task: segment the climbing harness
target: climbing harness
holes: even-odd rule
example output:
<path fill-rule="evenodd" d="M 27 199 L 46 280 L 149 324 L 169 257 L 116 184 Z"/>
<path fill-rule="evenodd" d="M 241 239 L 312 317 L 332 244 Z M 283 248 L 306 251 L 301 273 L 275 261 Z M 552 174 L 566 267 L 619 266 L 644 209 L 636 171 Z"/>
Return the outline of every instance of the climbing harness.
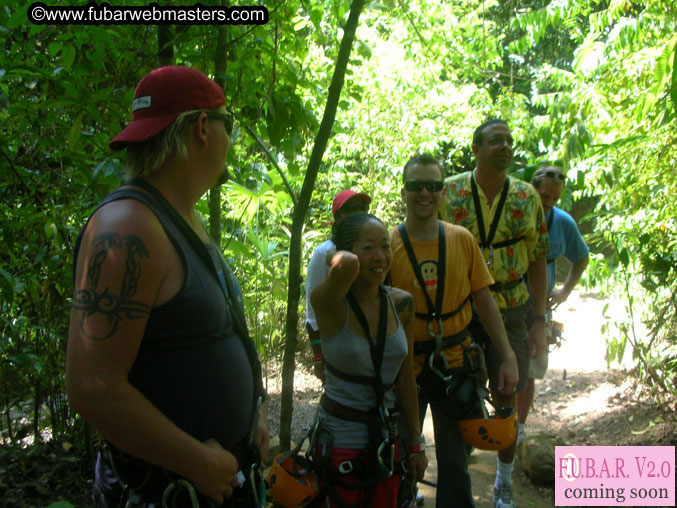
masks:
<path fill-rule="evenodd" d="M 213 503 L 198 493 L 190 482 L 162 469 L 116 449 L 112 444 L 103 441 L 101 450 L 122 488 L 121 499 L 130 508 L 183 508 L 212 507 Z M 233 327 L 247 354 L 255 384 L 257 379 L 256 352 L 248 333 L 243 309 L 239 302 L 231 271 L 218 251 L 206 246 L 156 188 L 142 180 L 133 180 L 128 184 L 144 189 L 145 193 L 133 188 L 120 188 L 108 195 L 98 208 L 118 199 L 132 199 L 142 202 L 152 210 L 164 225 L 168 218 L 159 216 L 158 209 L 165 213 L 210 270 L 218 281 L 233 320 Z M 261 507 L 265 501 L 265 492 L 259 471 L 261 459 L 260 452 L 253 439 L 263 392 L 255 387 L 252 420 L 252 430 L 248 436 L 230 450 L 244 468 L 238 473 L 241 486 L 234 491 L 233 499 L 238 507 Z M 82 237 L 82 232 L 76 242 L 75 255 L 76 260 Z"/>
<path fill-rule="evenodd" d="M 443 322 L 461 312 L 470 301 L 469 293 L 460 305 L 450 312 L 442 313 L 445 283 L 446 265 L 446 240 L 444 227 L 441 221 L 438 221 L 438 273 L 435 303 L 434 305 L 426 289 L 424 278 L 404 224 L 397 226 L 414 273 L 425 298 L 428 313 L 415 313 L 415 317 L 427 321 L 427 332 L 432 341 L 418 341 L 414 343 L 414 355 L 426 355 L 427 360 L 425 363 L 432 373 L 446 384 L 445 392 L 449 397 L 457 386 L 457 376 L 470 368 L 466 366 L 466 356 L 473 366 L 475 364 L 473 356 L 482 354 L 479 347 L 464 347 L 464 367 L 450 368 L 443 350 L 462 344 L 469 335 L 467 328 L 456 334 L 445 337 Z M 438 327 L 438 332 L 433 331 L 433 324 L 436 320 Z"/>
<path fill-rule="evenodd" d="M 359 304 L 350 291 L 345 298 L 367 336 L 375 376 L 364 376 L 345 373 L 325 359 L 325 365 L 328 372 L 345 381 L 373 387 L 376 395 L 375 407 L 367 411 L 361 411 L 332 400 L 325 392 L 320 399 L 320 405 L 326 413 L 342 420 L 364 423 L 368 428 L 368 445 L 355 459 L 342 461 L 336 468 L 329 459 L 333 444 L 333 435 L 324 427 L 322 418 L 316 418 L 316 424 L 310 433 L 311 447 L 311 458 L 322 484 L 327 487 L 327 493 L 335 504 L 342 508 L 348 508 L 347 504 L 337 495 L 332 487 L 337 486 L 346 489 L 362 489 L 366 491 L 366 499 L 361 505 L 368 506 L 376 484 L 396 473 L 396 443 L 398 431 L 398 412 L 385 406 L 384 401 L 386 392 L 393 388 L 394 382 L 384 383 L 381 376 L 381 369 L 386 342 L 388 303 L 387 289 L 383 286 L 379 286 L 379 319 L 375 341 L 372 337 L 368 322 Z M 387 429 L 387 437 L 383 438 L 383 429 Z M 347 481 L 346 476 L 351 475 L 351 481 Z"/>
<path fill-rule="evenodd" d="M 489 251 L 487 266 L 493 265 L 493 250 L 506 247 L 516 244 L 524 239 L 524 236 L 518 236 L 514 238 L 494 243 L 492 243 L 496 233 L 502 214 L 503 209 L 509 192 L 510 182 L 510 178 L 507 176 L 500 196 L 497 208 L 491 223 L 488 236 L 486 234 L 480 200 L 476 182 L 472 172 L 470 176 L 472 194 L 479 235 L 479 246 L 484 250 L 488 249 Z M 526 280 L 526 274 L 522 274 L 518 279 L 504 282 L 497 282 L 488 287 L 491 291 L 498 292 L 505 291 L 516 287 Z"/>

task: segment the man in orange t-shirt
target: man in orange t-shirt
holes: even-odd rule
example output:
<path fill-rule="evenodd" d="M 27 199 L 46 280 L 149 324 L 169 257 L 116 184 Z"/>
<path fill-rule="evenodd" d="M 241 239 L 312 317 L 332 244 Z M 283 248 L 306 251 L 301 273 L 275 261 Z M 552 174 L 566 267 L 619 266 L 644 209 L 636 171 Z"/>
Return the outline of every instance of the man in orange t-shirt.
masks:
<path fill-rule="evenodd" d="M 513 393 L 518 377 L 516 359 L 507 339 L 500 313 L 488 289 L 493 281 L 474 237 L 465 228 L 438 221 L 438 210 L 445 196 L 442 169 L 438 161 L 427 153 L 411 158 L 404 167 L 402 196 L 407 208 L 406 219 L 400 227 L 391 230 L 390 235 L 393 258 L 390 271 L 392 285 L 412 293 L 417 318 L 414 323 L 415 371 L 419 388 L 419 412 L 422 423 L 429 404 L 432 410 L 438 470 L 436 507 L 474 507 L 470 478 L 467 469 L 468 450 L 456 422 L 463 418 L 473 395 L 460 389 L 452 396 L 446 396 L 443 384 L 427 365 L 428 358 L 435 347 L 435 341 L 430 333 L 445 336 L 442 353 L 450 367 L 463 366 L 464 350 L 472 342 L 465 329 L 472 319 L 471 298 L 484 324 L 503 359 L 500 371 L 500 391 L 509 394 Z M 402 238 L 404 233 L 408 239 L 420 271 L 423 285 L 418 279 Z M 437 304 L 441 320 L 420 318 L 429 313 L 429 302 Z M 444 249 L 443 260 L 439 259 L 440 235 L 444 236 Z"/>

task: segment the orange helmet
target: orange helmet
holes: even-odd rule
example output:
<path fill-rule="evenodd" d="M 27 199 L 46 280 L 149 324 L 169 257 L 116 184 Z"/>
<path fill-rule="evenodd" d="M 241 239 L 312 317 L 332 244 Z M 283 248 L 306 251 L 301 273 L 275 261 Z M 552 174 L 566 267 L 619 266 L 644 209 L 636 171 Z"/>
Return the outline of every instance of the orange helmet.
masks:
<path fill-rule="evenodd" d="M 317 496 L 320 490 L 311 462 L 305 457 L 299 454 L 294 451 L 276 455 L 268 475 L 267 482 L 270 488 L 269 493 L 278 504 L 286 508 L 304 507 Z"/>
<path fill-rule="evenodd" d="M 501 450 L 507 448 L 515 441 L 517 429 L 516 415 L 513 407 L 497 407 L 495 413 L 485 418 L 482 414 L 476 417 L 457 421 L 461 433 L 465 441 L 472 446 L 479 449 L 488 450 Z M 483 399 L 479 404 L 484 404 Z"/>

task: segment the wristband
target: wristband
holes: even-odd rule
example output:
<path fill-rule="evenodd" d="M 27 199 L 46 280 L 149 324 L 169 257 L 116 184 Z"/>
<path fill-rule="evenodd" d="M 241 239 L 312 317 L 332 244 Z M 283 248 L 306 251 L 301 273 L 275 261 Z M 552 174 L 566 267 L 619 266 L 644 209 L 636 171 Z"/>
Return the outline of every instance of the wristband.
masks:
<path fill-rule="evenodd" d="M 320 345 L 321 343 L 321 339 L 310 340 L 310 345 L 313 346 Z"/>
<path fill-rule="evenodd" d="M 546 318 L 544 314 L 537 314 L 533 316 L 533 320 L 537 320 L 542 322 L 543 323 L 547 322 L 546 321 Z"/>
<path fill-rule="evenodd" d="M 419 453 L 424 452 L 426 447 L 425 436 L 421 433 L 420 437 L 412 439 L 409 448 L 410 453 Z"/>

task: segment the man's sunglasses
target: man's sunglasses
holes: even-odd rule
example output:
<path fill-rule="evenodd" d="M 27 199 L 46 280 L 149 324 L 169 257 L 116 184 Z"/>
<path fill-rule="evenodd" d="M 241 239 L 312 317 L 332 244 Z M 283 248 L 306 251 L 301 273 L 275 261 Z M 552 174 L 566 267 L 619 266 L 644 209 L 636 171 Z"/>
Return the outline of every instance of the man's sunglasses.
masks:
<path fill-rule="evenodd" d="M 424 187 L 429 191 L 434 192 L 441 191 L 444 186 L 444 182 L 441 180 L 430 180 L 426 181 L 412 180 L 407 180 L 405 183 L 405 190 L 413 192 L 418 192 L 422 191 Z"/>
<path fill-rule="evenodd" d="M 231 115 L 226 113 L 222 113 L 210 111 L 206 111 L 205 113 L 209 119 L 218 119 L 223 121 L 226 131 L 229 137 L 233 136 L 232 135 L 233 129 L 233 119 Z"/>

